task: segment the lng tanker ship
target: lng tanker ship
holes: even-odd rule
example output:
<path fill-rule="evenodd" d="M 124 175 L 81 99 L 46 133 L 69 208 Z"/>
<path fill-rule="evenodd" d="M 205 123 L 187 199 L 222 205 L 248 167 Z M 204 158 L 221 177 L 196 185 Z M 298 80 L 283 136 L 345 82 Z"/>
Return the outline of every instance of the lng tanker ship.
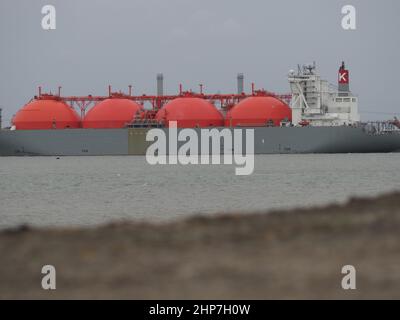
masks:
<path fill-rule="evenodd" d="M 178 95 L 170 96 L 163 94 L 163 77 L 160 73 L 157 77 L 157 96 L 133 96 L 130 86 L 128 94 L 113 93 L 110 87 L 108 96 L 62 97 L 59 90 L 58 95 L 43 94 L 39 88 L 39 94 L 15 115 L 9 128 L 0 130 L 0 156 L 51 156 L 144 155 L 151 144 L 146 138 L 148 132 L 155 128 L 163 130 L 168 137 L 170 123 L 175 123 L 179 131 L 189 127 L 198 132 L 206 128 L 219 130 L 254 129 L 254 154 L 263 154 L 350 153 L 400 152 L 400 124 L 398 120 L 382 122 L 361 123 L 358 109 L 358 98 L 350 92 L 349 72 L 342 62 L 338 75 L 338 87 L 334 87 L 318 75 L 315 64 L 298 67 L 298 71 L 290 70 L 288 77 L 291 91 L 290 95 L 277 95 L 261 90 L 255 90 L 253 84 L 251 94 L 245 94 L 244 89 L 243 74 L 238 75 L 238 94 L 226 95 L 222 94 L 210 95 L 204 94 L 202 84 L 199 93 L 183 92 L 182 86 Z M 220 143 L 221 150 L 225 150 L 223 138 Z M 80 109 L 80 114 L 75 109 Z"/>

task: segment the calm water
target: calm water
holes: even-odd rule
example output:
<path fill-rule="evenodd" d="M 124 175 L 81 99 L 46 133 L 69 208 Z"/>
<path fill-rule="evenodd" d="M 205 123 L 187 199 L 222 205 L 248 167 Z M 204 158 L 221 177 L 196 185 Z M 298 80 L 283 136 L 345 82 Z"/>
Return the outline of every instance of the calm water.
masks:
<path fill-rule="evenodd" d="M 0 158 L 0 228 L 26 224 L 46 226 L 53 225 L 89 225 L 107 222 L 111 220 L 134 219 L 157 221 L 189 216 L 195 214 L 207 214 L 230 211 L 253 211 L 302 206 L 308 206 L 343 201 L 354 195 L 375 195 L 394 190 L 400 190 L 400 154 L 381 154 L 377 155 L 279 155 L 256 157 L 255 172 L 252 176 L 239 177 L 234 175 L 234 166 L 151 166 L 146 163 L 144 157 L 66 157 L 58 160 L 54 157 L 24 158 Z"/>

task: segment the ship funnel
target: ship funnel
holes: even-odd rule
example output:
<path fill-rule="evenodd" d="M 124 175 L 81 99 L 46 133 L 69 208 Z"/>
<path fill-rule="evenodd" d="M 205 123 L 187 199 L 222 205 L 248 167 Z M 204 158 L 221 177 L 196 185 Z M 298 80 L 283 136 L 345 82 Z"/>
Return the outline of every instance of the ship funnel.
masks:
<path fill-rule="evenodd" d="M 240 95 L 244 93 L 244 75 L 243 73 L 239 73 L 237 76 L 237 88 L 238 92 L 236 92 Z"/>
<path fill-rule="evenodd" d="M 157 96 L 163 96 L 164 94 L 164 77 L 162 73 L 158 73 L 160 74 L 157 74 Z"/>
<path fill-rule="evenodd" d="M 339 70 L 338 77 L 338 83 L 339 93 L 342 95 L 347 95 L 350 91 L 350 87 L 349 70 L 346 69 L 345 62 L 342 62 L 342 64 Z"/>

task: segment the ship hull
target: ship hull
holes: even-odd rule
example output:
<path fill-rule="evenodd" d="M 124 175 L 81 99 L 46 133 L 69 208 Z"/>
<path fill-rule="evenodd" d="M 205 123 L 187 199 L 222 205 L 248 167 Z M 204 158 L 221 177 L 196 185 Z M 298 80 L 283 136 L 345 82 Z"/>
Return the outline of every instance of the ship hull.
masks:
<path fill-rule="evenodd" d="M 114 155 L 144 155 L 151 142 L 146 142 L 146 133 L 150 129 L 128 128 L 122 129 L 82 129 L 60 130 L 42 130 L 22 131 L 0 130 L 0 156 L 91 156 Z M 362 128 L 348 127 L 290 127 L 278 128 L 260 127 L 254 128 L 254 154 L 297 154 L 320 153 L 384 153 L 400 151 L 400 134 L 396 132 L 376 135 L 366 133 Z M 163 129 L 167 136 L 169 130 Z M 222 143 L 221 149 L 225 149 Z M 243 148 L 247 147 L 244 142 Z"/>

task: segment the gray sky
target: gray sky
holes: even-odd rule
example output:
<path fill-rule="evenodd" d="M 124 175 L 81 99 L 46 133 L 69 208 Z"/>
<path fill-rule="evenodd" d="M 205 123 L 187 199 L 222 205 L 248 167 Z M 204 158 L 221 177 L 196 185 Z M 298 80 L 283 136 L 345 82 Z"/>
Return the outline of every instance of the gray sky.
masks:
<path fill-rule="evenodd" d="M 127 90 L 127 85 L 132 84 L 136 93 L 155 94 L 155 74 L 162 71 L 166 79 L 166 91 L 175 94 L 181 81 L 185 89 L 197 90 L 199 83 L 204 83 L 207 92 L 236 92 L 236 73 L 245 72 L 246 90 L 250 91 L 250 84 L 253 80 L 258 87 L 282 93 L 289 91 L 286 76 L 289 69 L 295 69 L 297 64 L 317 61 L 322 76 L 335 84 L 340 61 L 345 60 L 350 68 L 352 91 L 360 96 L 360 108 L 364 120 L 388 118 L 392 115 L 363 113 L 369 111 L 393 113 L 400 112 L 397 96 L 400 52 L 400 1 L 396 0 L 245 0 L 112 0 L 0 0 L 0 105 L 3 109 L 3 120 L 7 123 L 16 111 L 35 95 L 39 85 L 55 92 L 58 85 L 63 86 L 63 95 L 107 94 L 107 84 L 112 84 L 114 89 Z M 45 32 L 41 27 L 41 7 L 47 4 L 55 5 L 57 12 L 57 30 Z M 357 31 L 346 31 L 341 28 L 341 7 L 347 4 L 353 4 L 357 10 Z"/>

